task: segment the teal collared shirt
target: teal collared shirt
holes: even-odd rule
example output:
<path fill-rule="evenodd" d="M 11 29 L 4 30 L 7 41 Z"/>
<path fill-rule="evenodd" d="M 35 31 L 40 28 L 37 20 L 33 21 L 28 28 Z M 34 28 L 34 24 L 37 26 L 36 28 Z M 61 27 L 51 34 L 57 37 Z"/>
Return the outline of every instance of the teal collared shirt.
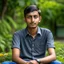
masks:
<path fill-rule="evenodd" d="M 20 51 L 20 57 L 25 60 L 27 61 L 31 60 L 45 57 L 46 50 L 49 48 L 54 48 L 54 41 L 53 36 L 50 30 L 45 28 L 42 28 L 38 27 L 37 34 L 34 39 L 28 32 L 27 28 L 22 30 L 20 30 L 14 33 L 13 38 L 12 44 L 12 48 L 18 48 Z"/>

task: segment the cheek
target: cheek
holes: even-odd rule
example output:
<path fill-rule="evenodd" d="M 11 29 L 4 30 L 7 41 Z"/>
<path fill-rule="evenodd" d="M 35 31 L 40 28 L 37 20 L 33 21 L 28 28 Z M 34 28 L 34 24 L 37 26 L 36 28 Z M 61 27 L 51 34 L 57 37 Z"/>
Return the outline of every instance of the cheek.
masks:
<path fill-rule="evenodd" d="M 30 20 L 29 19 L 25 19 L 26 24 L 27 23 L 30 23 Z"/>
<path fill-rule="evenodd" d="M 39 17 L 36 21 L 37 21 L 38 24 L 40 21 Z"/>

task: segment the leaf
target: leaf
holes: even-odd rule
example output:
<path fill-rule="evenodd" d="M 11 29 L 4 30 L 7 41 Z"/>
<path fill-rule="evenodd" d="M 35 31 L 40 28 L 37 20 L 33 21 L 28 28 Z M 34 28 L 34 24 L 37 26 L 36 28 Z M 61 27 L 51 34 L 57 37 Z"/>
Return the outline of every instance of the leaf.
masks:
<path fill-rule="evenodd" d="M 4 53 L 5 47 L 2 43 L 0 46 L 0 48 Z"/>
<path fill-rule="evenodd" d="M 12 26 L 16 29 L 17 28 L 17 24 L 15 22 L 11 17 L 7 16 L 7 18 L 9 21 L 11 25 L 12 28 Z"/>
<path fill-rule="evenodd" d="M 3 18 L 3 23 L 8 31 L 12 31 L 10 30 L 12 29 L 9 23 L 4 19 Z"/>

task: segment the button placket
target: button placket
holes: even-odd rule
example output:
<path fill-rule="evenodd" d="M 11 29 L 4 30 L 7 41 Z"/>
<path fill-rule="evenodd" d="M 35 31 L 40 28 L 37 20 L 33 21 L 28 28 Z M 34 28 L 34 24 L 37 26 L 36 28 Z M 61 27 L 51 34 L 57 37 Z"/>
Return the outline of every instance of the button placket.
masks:
<path fill-rule="evenodd" d="M 34 58 L 34 39 L 32 39 L 32 58 Z"/>

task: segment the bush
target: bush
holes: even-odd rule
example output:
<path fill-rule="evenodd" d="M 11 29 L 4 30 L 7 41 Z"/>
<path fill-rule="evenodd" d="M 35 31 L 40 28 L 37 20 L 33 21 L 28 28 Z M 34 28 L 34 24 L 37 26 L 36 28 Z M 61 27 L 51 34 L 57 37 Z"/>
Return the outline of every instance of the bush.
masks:
<path fill-rule="evenodd" d="M 64 62 L 64 42 L 62 42 L 56 41 L 55 44 L 56 48 L 55 48 L 57 57 L 57 61 L 58 59 L 59 61 Z"/>
<path fill-rule="evenodd" d="M 7 16 L 7 18 L 5 19 L 0 20 L 0 52 L 6 52 L 10 51 L 12 38 L 12 34 L 15 28 L 16 30 L 17 26 L 17 25 L 11 17 Z"/>
<path fill-rule="evenodd" d="M 11 61 L 12 59 L 12 53 L 10 52 L 8 53 L 0 53 L 0 63 L 4 61 Z"/>

